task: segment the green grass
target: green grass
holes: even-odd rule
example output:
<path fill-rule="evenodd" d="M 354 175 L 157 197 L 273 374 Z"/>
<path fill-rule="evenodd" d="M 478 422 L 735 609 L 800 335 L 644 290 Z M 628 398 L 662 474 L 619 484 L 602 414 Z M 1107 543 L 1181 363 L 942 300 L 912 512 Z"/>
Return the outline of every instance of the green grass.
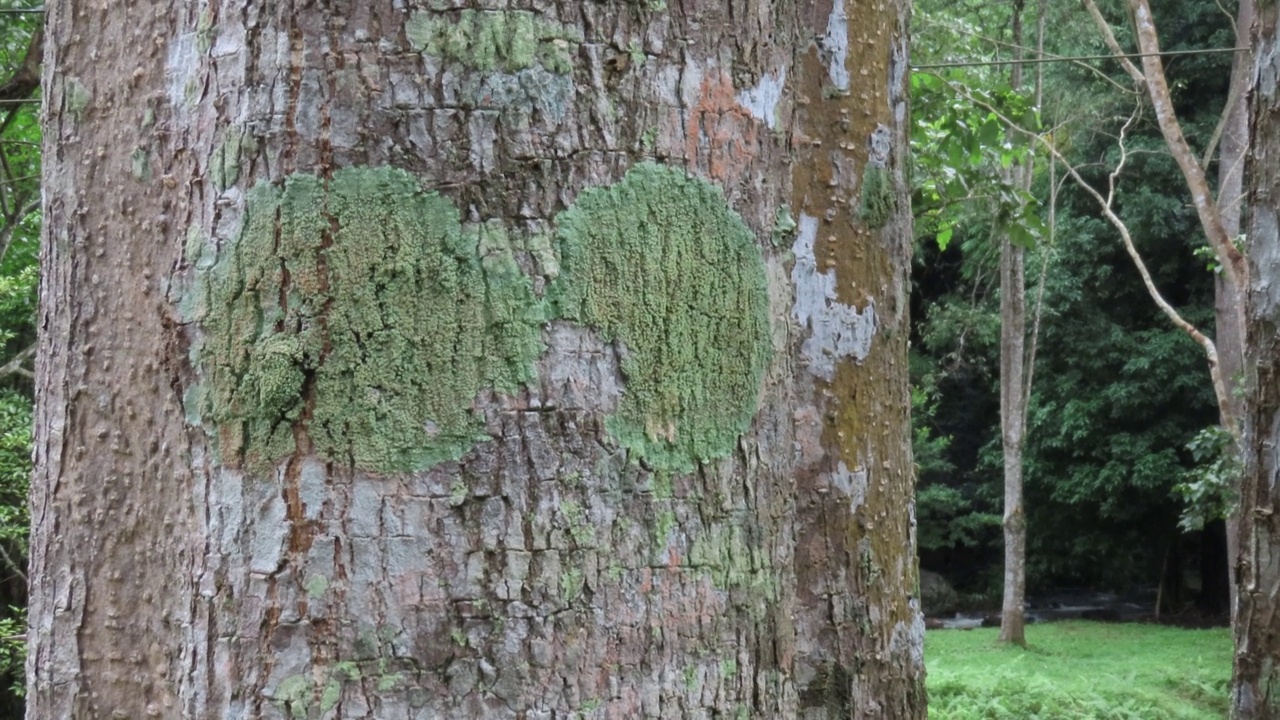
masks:
<path fill-rule="evenodd" d="M 969 630 L 930 630 L 926 635 L 926 665 L 930 720 L 1203 720 L 1227 717 L 1227 690 L 1231 668 L 1231 639 L 1229 629 L 1187 630 L 1153 625 L 1062 622 L 1027 627 L 1028 649 L 996 645 L 996 628 Z"/>

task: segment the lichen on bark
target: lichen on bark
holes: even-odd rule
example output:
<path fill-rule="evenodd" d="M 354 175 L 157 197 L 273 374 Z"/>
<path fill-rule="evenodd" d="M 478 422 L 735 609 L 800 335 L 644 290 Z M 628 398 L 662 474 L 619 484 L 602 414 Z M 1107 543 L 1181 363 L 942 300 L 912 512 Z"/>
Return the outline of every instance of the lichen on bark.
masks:
<path fill-rule="evenodd" d="M 699 462 L 725 456 L 756 413 L 761 380 L 771 355 L 766 271 L 753 234 L 727 203 L 720 190 L 704 180 L 687 177 L 682 171 L 644 162 L 632 168 L 621 181 L 609 187 L 588 189 L 556 221 L 561 274 L 547 291 L 555 314 L 595 328 L 606 341 L 620 342 L 624 349 L 621 367 L 627 385 L 617 411 L 606 425 L 617 441 L 656 468 L 689 471 Z"/>
<path fill-rule="evenodd" d="M 204 276 L 203 344 L 196 353 L 206 387 L 201 415 L 218 427 L 221 461 L 265 473 L 296 449 L 295 428 L 304 429 L 316 452 L 328 460 L 376 472 L 421 469 L 460 456 L 485 435 L 471 410 L 476 394 L 490 388 L 510 393 L 533 377 L 533 362 L 541 351 L 541 309 L 526 278 L 518 271 L 505 230 L 495 225 L 463 226 L 453 205 L 437 194 L 424 192 L 412 176 L 396 169 L 357 167 L 337 171 L 327 183 L 312 175 L 294 174 L 281 187 L 261 183 L 249 192 L 243 229 Z"/>
<path fill-rule="evenodd" d="M 412 47 L 417 51 L 482 71 L 514 72 L 539 66 L 555 73 L 566 74 L 571 68 L 572 48 L 582 41 L 580 31 L 559 24 L 531 11 L 510 9 L 492 10 L 464 9 L 451 18 L 448 13 L 417 11 L 411 14 L 406 24 L 406 34 Z"/>

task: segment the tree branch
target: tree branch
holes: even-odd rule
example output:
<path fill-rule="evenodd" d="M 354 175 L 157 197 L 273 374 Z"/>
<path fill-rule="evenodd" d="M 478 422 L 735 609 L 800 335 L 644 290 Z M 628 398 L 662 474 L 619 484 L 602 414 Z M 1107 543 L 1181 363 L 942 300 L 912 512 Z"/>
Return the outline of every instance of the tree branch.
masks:
<path fill-rule="evenodd" d="M 0 101 L 9 100 L 17 100 L 29 98 L 40 85 L 40 69 L 43 53 L 43 41 L 44 35 L 41 25 L 37 25 L 34 30 L 22 63 L 4 85 L 0 85 Z"/>
<path fill-rule="evenodd" d="M 25 572 L 13 560 L 4 546 L 4 542 L 0 542 L 0 558 L 6 564 L 21 578 L 24 583 L 28 582 L 28 578 Z"/>
<path fill-rule="evenodd" d="M 1165 299 L 1156 286 L 1142 258 L 1136 249 L 1127 225 L 1115 213 L 1112 206 L 1116 181 L 1128 155 L 1123 143 L 1126 130 L 1137 117 L 1136 111 L 1120 134 L 1121 155 L 1119 164 L 1109 176 L 1108 193 L 1105 197 L 1082 177 L 1074 166 L 1070 164 L 1052 144 L 1038 134 L 1022 128 L 992 105 L 974 96 L 955 83 L 948 83 L 955 91 L 992 114 L 1009 127 L 1039 143 L 1062 165 L 1078 186 L 1094 198 L 1105 218 L 1119 232 L 1123 244 L 1137 270 L 1150 297 L 1171 322 L 1203 348 L 1208 364 L 1216 398 L 1223 417 L 1234 417 L 1230 412 L 1229 399 L 1220 370 L 1217 349 L 1213 341 L 1183 317 Z M 1228 430 L 1239 438 L 1238 424 L 1233 424 Z"/>
<path fill-rule="evenodd" d="M 1246 288 L 1247 265 L 1244 258 L 1226 233 L 1212 193 L 1209 188 L 1202 166 L 1198 163 L 1185 139 L 1175 113 L 1164 72 L 1161 58 L 1157 55 L 1148 55 L 1141 58 L 1149 95 L 1158 123 L 1167 145 L 1182 171 L 1206 236 L 1231 284 L 1238 288 Z M 1153 18 L 1147 0 L 1128 0 L 1133 12 L 1139 48 L 1142 53 L 1159 53 L 1159 44 Z"/>
<path fill-rule="evenodd" d="M 0 367 L 0 378 L 12 374 L 20 374 L 26 377 L 33 377 L 33 373 L 22 366 L 24 362 L 34 355 L 38 346 L 34 343 L 16 355 L 7 363 Z"/>
<path fill-rule="evenodd" d="M 1105 18 L 1093 0 L 1080 0 L 1089 13 L 1102 36 L 1107 46 L 1117 59 L 1128 74 L 1133 78 L 1135 83 L 1141 88 L 1146 81 L 1141 71 L 1126 57 L 1126 53 L 1120 46 L 1111 30 L 1110 24 Z"/>

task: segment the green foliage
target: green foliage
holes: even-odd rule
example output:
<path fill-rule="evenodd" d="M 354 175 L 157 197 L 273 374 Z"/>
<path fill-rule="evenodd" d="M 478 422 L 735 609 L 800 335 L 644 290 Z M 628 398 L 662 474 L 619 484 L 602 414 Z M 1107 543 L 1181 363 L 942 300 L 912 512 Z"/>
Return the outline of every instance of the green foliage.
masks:
<path fill-rule="evenodd" d="M 612 187 L 584 190 L 571 208 L 556 217 L 561 273 L 547 293 L 557 316 L 594 327 L 605 340 L 623 345 L 621 368 L 627 385 L 616 414 L 608 422 L 609 431 L 621 443 L 657 468 L 688 471 L 698 462 L 725 456 L 749 425 L 758 405 L 760 384 L 771 354 L 767 282 L 762 258 L 753 235 L 715 186 L 677 170 L 643 162 Z"/>
<path fill-rule="evenodd" d="M 1228 629 L 1186 630 L 1152 625 L 1063 622 L 1028 627 L 1029 649 L 995 644 L 997 629 L 931 631 L 926 634 L 926 659 L 930 717 L 948 720 L 1021 720 L 1069 718 L 1083 720 L 1206 720 L 1226 717 L 1232 648 Z"/>
<path fill-rule="evenodd" d="M 330 460 L 380 472 L 421 468 L 463 455 L 482 434 L 481 421 L 470 413 L 475 396 L 485 387 L 510 392 L 533 377 L 533 361 L 540 352 L 542 315 L 529 283 L 516 266 L 505 230 L 496 225 L 462 226 L 451 202 L 423 191 L 409 174 L 391 168 L 357 168 L 338 170 L 326 188 L 312 175 L 291 175 L 282 188 L 262 183 L 251 189 L 243 229 L 203 278 L 200 318 L 207 339 L 198 354 L 205 388 L 199 404 L 202 414 L 218 428 L 223 461 L 266 473 L 294 449 L 294 425 L 301 422 L 308 393 L 314 400 L 306 425 L 318 453 Z"/>
<path fill-rule="evenodd" d="M 1097 203 L 1068 181 L 1060 186 L 1054 248 L 1038 243 L 1027 255 L 1028 276 L 1047 258 L 1049 264 L 1024 460 L 1029 582 L 1033 592 L 1048 585 L 1155 586 L 1166 546 L 1176 540 L 1187 558 L 1194 557 L 1196 538 L 1178 538 L 1180 505 L 1170 494 L 1195 463 L 1186 443 L 1216 416 L 1202 352 L 1154 308 L 1110 226 L 1098 216 Z M 974 97 L 1043 136 L 1075 163 L 1088 182 L 1104 190 L 1117 154 L 1114 135 L 1133 109 L 1133 99 L 1099 78 L 1105 73 L 1126 87 L 1130 82 L 1116 63 L 1097 63 L 1093 71 L 1068 62 L 1044 65 L 1044 102 L 1036 109 L 1005 90 L 1006 68 L 949 68 L 913 76 L 915 204 L 920 235 L 913 274 L 913 382 L 930 377 L 929 439 L 947 437 L 947 446 L 924 445 L 946 471 L 921 471 L 920 545 L 925 564 L 979 590 L 986 568 L 999 567 L 1000 535 L 977 520 L 999 511 L 1002 490 L 998 403 L 999 334 L 996 253 L 990 240 L 1008 227 L 999 206 L 1015 207 L 998 189 L 1004 166 L 1019 162 L 1019 147 L 1004 148 L 990 111 L 969 101 Z M 1130 154 L 1117 186 L 1115 209 L 1127 222 L 1158 286 L 1175 306 L 1200 327 L 1212 326 L 1212 277 L 1189 251 L 1202 234 L 1178 169 L 1148 113 L 1128 134 Z M 923 0 L 916 5 L 913 54 L 915 64 L 1007 57 L 1009 5 Z M 1196 56 L 1167 66 L 1175 102 L 1192 145 L 1209 137 L 1226 93 L 1230 57 Z M 1229 45 L 1226 16 L 1211 4 L 1156 3 L 1155 11 L 1166 50 Z M 1076 4 L 1048 4 L 1046 51 L 1060 56 L 1107 53 L 1091 22 Z M 1042 201 L 1048 197 L 1048 176 L 1040 171 L 1030 192 Z M 1112 18 L 1124 17 L 1119 6 L 1107 6 Z M 1119 23 L 1122 45 L 1128 29 Z"/>
<path fill-rule="evenodd" d="M 0 638 L 17 638 L 0 640 L 0 675 L 8 679 L 0 705 L 0 714 L 20 716 L 24 684 L 25 645 L 20 638 L 26 626 L 25 594 L 19 591 L 27 565 L 27 538 L 29 530 L 28 488 L 31 471 L 32 391 L 29 371 L 36 334 L 35 321 L 40 223 L 39 203 L 40 149 L 39 103 L 0 107 L 0 366 L 6 369 L 0 377 L 0 581 Z M 8 78 L 24 59 L 33 34 L 39 30 L 40 14 L 7 14 L 0 17 L 0 79 Z"/>
<path fill-rule="evenodd" d="M 976 73 L 965 68 L 940 71 L 915 71 L 910 78 L 913 101 L 912 151 L 913 155 L 913 207 L 919 224 L 934 236 L 939 248 L 946 250 L 957 226 L 969 223 L 974 213 L 981 213 L 992 219 L 1000 232 L 1017 244 L 1029 247 L 1046 234 L 1037 197 L 1016 186 L 1009 171 L 1012 166 L 1026 162 L 1036 148 L 1027 134 L 1040 131 L 1040 115 L 1030 96 L 985 73 Z M 1017 128 L 1005 125 L 1010 120 Z"/>
<path fill-rule="evenodd" d="M 1174 492 L 1185 505 L 1178 525 L 1188 531 L 1201 530 L 1207 522 L 1226 518 L 1236 505 L 1242 469 L 1240 449 L 1231 433 L 1219 425 L 1213 425 L 1203 429 L 1186 445 L 1196 465 L 1185 473 L 1183 480 L 1174 487 Z"/>

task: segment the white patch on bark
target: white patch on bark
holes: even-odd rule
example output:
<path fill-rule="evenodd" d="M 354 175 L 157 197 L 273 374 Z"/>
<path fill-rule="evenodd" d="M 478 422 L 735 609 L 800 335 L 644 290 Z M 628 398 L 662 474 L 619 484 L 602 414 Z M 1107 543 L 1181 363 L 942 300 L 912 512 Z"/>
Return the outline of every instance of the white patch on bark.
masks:
<path fill-rule="evenodd" d="M 832 487 L 850 500 L 850 513 L 855 512 L 865 501 L 868 484 L 868 474 L 865 468 L 860 467 L 850 471 L 846 464 L 841 460 L 836 470 L 831 476 L 830 481 Z"/>
<path fill-rule="evenodd" d="M 327 470 L 324 464 L 317 457 L 309 455 L 301 461 L 299 476 L 299 498 L 303 506 L 304 517 L 309 520 L 315 520 L 319 518 L 323 504 L 328 494 L 327 481 Z"/>
<path fill-rule="evenodd" d="M 1250 255 L 1256 268 L 1252 273 L 1254 302 L 1258 304 L 1257 315 L 1267 315 L 1276 312 L 1270 308 L 1280 307 L 1280 282 L 1275 282 L 1280 276 L 1280 227 L 1275 210 L 1263 204 L 1259 204 L 1255 210 L 1255 219 L 1253 225 L 1253 235 L 1250 239 Z"/>
<path fill-rule="evenodd" d="M 795 289 L 794 317 L 810 334 L 801 347 L 801 353 L 811 373 L 828 381 L 834 377 L 837 362 L 850 356 L 860 363 L 869 353 L 877 324 L 874 302 L 870 302 L 862 311 L 837 301 L 835 272 L 819 272 L 814 247 L 818 229 L 818 218 L 802 214 L 799 220 L 797 238 L 792 249 L 796 259 L 791 278 Z"/>
<path fill-rule="evenodd" d="M 777 129 L 779 122 L 777 114 L 777 107 L 782 97 L 787 70 L 783 67 L 764 75 L 756 86 L 740 92 L 737 97 L 737 102 L 745 108 L 754 117 L 764 122 L 771 129 Z"/>
<path fill-rule="evenodd" d="M 888 160 L 892 149 L 892 132 L 888 127 L 878 123 L 876 128 L 870 136 L 868 145 L 869 149 L 868 165 L 883 168 L 887 167 Z"/>
<path fill-rule="evenodd" d="M 686 111 L 697 106 L 701 98 L 704 69 L 695 57 L 689 55 L 686 59 L 684 69 L 680 76 L 680 92 L 681 100 Z"/>
<path fill-rule="evenodd" d="M 896 623 L 892 631 L 889 647 L 891 657 L 901 657 L 905 654 L 910 657 L 911 663 L 915 668 L 924 668 L 924 645 L 925 625 L 919 599 L 914 597 L 909 600 L 909 605 L 911 612 L 911 623 L 900 621 Z"/>
<path fill-rule="evenodd" d="M 848 91 L 850 83 L 850 75 L 847 68 L 848 50 L 848 20 L 843 0 L 835 0 L 832 11 L 828 18 L 826 33 L 820 41 L 828 64 L 828 74 L 832 83 L 838 90 Z"/>
<path fill-rule="evenodd" d="M 582 409 L 608 413 L 616 411 L 618 401 L 623 391 L 623 382 L 619 366 L 619 354 L 614 346 L 602 342 L 592 330 L 572 323 L 556 321 L 550 324 L 544 336 L 548 348 L 539 361 L 538 376 L 541 380 L 540 397 L 531 397 L 530 404 L 534 407 L 544 406 L 563 409 Z"/>
<path fill-rule="evenodd" d="M 248 523 L 251 535 L 249 572 L 265 574 L 277 572 L 284 554 L 289 528 L 286 504 L 275 485 L 257 480 L 247 482 L 242 474 L 223 471 L 224 477 L 239 484 L 242 492 L 252 492 L 255 488 L 262 494 L 259 498 L 248 498 L 257 502 L 251 506 L 254 517 Z M 231 495 L 237 495 L 233 486 Z"/>
<path fill-rule="evenodd" d="M 572 78 L 566 75 L 552 73 L 539 65 L 512 73 L 496 72 L 483 76 L 476 92 L 476 102 L 478 107 L 515 113 L 518 119 L 526 123 L 535 110 L 553 125 L 559 125 L 567 115 L 575 90 Z"/>
<path fill-rule="evenodd" d="M 187 91 L 188 83 L 193 81 L 199 65 L 199 58 L 196 46 L 197 37 L 195 32 L 187 32 L 178 36 L 170 46 L 165 71 L 169 102 L 177 111 L 188 106 Z"/>
<path fill-rule="evenodd" d="M 473 167 L 482 175 L 486 175 L 496 168 L 496 153 L 497 131 L 496 126 L 500 115 L 497 111 L 487 110 L 475 110 L 470 115 L 468 125 L 470 161 Z"/>
<path fill-rule="evenodd" d="M 909 56 L 905 36 L 893 44 L 890 59 L 890 71 L 888 99 L 896 124 L 901 125 L 905 122 L 907 105 L 905 96 L 906 88 L 906 72 L 909 65 Z"/>

